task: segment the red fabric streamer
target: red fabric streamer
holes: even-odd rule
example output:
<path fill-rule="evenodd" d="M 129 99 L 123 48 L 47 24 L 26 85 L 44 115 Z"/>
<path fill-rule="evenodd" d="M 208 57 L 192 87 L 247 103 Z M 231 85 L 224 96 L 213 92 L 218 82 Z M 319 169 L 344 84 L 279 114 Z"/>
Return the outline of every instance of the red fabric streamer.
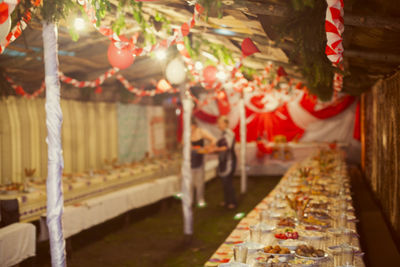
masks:
<path fill-rule="evenodd" d="M 323 108 L 319 110 L 315 110 L 315 107 L 317 103 L 317 99 L 316 96 L 308 94 L 304 94 L 300 102 L 300 105 L 306 110 L 314 116 L 319 119 L 326 119 L 334 116 L 337 115 L 347 108 L 354 102 L 355 98 L 356 97 L 350 96 L 346 96 L 336 101 L 336 103 L 330 105 L 325 108 Z"/>

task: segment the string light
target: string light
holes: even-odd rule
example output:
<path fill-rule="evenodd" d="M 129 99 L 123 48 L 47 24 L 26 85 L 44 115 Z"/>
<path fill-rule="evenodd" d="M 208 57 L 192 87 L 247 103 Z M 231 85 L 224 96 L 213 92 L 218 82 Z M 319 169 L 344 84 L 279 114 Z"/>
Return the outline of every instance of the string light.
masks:
<path fill-rule="evenodd" d="M 198 72 L 199 71 L 203 69 L 203 64 L 199 61 L 198 60 L 195 64 L 195 68 Z"/>
<path fill-rule="evenodd" d="M 167 54 L 165 50 L 157 50 L 155 53 L 155 54 L 157 58 L 157 59 L 162 60 L 166 59 L 167 55 Z"/>
<path fill-rule="evenodd" d="M 76 19 L 75 17 L 74 24 L 74 28 L 78 31 L 82 31 L 85 27 L 85 20 L 83 18 L 79 17 L 77 17 Z"/>
<path fill-rule="evenodd" d="M 227 76 L 225 72 L 223 71 L 218 71 L 216 75 L 217 78 L 221 81 L 225 81 L 227 78 Z"/>

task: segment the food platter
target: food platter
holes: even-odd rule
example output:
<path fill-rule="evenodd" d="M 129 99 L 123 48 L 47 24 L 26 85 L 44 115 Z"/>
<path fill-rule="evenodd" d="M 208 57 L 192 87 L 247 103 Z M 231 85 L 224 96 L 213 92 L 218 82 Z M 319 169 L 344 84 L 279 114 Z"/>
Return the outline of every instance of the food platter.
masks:
<path fill-rule="evenodd" d="M 296 248 L 295 253 L 296 257 L 302 258 L 305 259 L 317 261 L 322 260 L 328 257 L 329 256 L 325 251 L 321 249 L 317 249 L 312 246 L 305 245 L 301 245 Z"/>
<path fill-rule="evenodd" d="M 305 245 L 306 243 L 305 241 L 289 239 L 285 240 L 281 240 L 278 242 L 280 246 L 285 247 L 291 250 L 297 249 L 296 248 L 300 245 Z"/>

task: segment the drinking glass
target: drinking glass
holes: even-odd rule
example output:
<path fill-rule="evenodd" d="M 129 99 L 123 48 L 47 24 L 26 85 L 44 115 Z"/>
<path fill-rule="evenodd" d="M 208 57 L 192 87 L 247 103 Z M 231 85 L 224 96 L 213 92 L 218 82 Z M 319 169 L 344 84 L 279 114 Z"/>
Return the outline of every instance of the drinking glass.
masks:
<path fill-rule="evenodd" d="M 271 216 L 270 214 L 271 214 L 269 210 L 262 210 L 259 215 L 260 217 L 260 223 L 263 223 L 268 224 L 270 220 Z"/>
<path fill-rule="evenodd" d="M 353 247 L 346 245 L 342 245 L 341 248 L 340 259 L 340 263 L 339 261 L 340 266 L 346 266 L 350 267 L 351 266 L 355 266 L 354 264 L 355 260 L 354 258 L 355 252 L 353 248 Z"/>
<path fill-rule="evenodd" d="M 250 226 L 249 230 L 250 234 L 250 242 L 259 243 L 261 243 L 261 228 L 257 225 L 252 225 L 254 226 Z"/>
<path fill-rule="evenodd" d="M 233 250 L 234 254 L 234 260 L 235 262 L 246 263 L 247 257 L 248 249 L 245 245 L 241 244 L 236 244 L 238 245 L 235 245 Z"/>
<path fill-rule="evenodd" d="M 341 244 L 343 244 L 352 245 L 353 233 L 353 231 L 351 229 L 345 228 L 343 230 L 342 228 L 341 235 Z"/>

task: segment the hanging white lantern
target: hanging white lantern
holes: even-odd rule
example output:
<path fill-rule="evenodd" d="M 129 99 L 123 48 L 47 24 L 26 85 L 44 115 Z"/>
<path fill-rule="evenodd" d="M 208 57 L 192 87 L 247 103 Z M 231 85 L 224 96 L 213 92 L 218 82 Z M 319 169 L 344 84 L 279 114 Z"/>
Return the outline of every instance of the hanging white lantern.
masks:
<path fill-rule="evenodd" d="M 0 42 L 4 40 L 10 31 L 11 25 L 11 17 L 8 17 L 8 18 L 4 23 L 0 24 Z"/>
<path fill-rule="evenodd" d="M 185 67 L 184 63 L 178 58 L 176 58 L 171 61 L 168 64 L 166 68 L 166 77 L 171 84 L 180 84 L 184 82 L 186 78 L 186 74 Z"/>

